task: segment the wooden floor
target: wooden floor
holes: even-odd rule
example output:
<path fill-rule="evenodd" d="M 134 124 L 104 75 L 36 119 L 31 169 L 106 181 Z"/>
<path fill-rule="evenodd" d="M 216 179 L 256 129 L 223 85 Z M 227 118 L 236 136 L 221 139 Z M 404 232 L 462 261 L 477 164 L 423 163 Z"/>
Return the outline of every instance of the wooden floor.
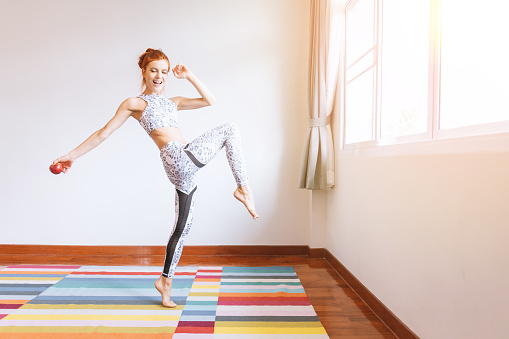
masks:
<path fill-rule="evenodd" d="M 391 331 L 370 309 L 345 282 L 329 264 L 325 259 L 298 255 L 278 256 L 245 256 L 223 255 L 207 256 L 183 255 L 178 265 L 185 266 L 199 265 L 204 266 L 293 266 L 301 281 L 307 295 L 330 338 L 358 339 L 397 338 Z M 0 267 L 17 264 L 58 264 L 81 265 L 162 265 L 164 260 L 163 256 L 81 256 L 47 255 L 43 256 L 29 255 L 14 255 L 0 255 Z"/>

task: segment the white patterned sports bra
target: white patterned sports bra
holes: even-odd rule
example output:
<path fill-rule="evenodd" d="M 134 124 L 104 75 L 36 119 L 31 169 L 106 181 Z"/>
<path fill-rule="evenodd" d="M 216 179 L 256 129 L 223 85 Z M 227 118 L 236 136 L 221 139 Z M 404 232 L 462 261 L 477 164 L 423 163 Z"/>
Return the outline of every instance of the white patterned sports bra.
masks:
<path fill-rule="evenodd" d="M 163 127 L 179 127 L 178 125 L 177 106 L 173 101 L 163 96 L 157 95 L 139 95 L 138 97 L 146 101 L 147 105 L 139 121 L 140 124 L 149 135 L 155 129 Z"/>

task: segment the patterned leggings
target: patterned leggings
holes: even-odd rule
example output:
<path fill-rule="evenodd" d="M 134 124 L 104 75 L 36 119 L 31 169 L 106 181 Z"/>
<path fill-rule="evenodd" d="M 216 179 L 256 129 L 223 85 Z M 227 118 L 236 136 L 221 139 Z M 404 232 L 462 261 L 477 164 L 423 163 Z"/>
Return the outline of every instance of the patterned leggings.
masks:
<path fill-rule="evenodd" d="M 196 190 L 195 173 L 214 158 L 221 149 L 225 146 L 227 159 L 238 187 L 247 185 L 248 181 L 246 169 L 241 147 L 240 135 L 236 124 L 226 124 L 207 132 L 186 145 L 177 141 L 171 141 L 162 148 L 160 154 L 169 180 L 174 184 L 176 189 L 175 202 L 175 224 L 167 245 L 165 261 L 162 276 L 172 278 L 180 258 L 182 252 L 184 240 L 192 224 L 194 201 L 193 197 Z"/>

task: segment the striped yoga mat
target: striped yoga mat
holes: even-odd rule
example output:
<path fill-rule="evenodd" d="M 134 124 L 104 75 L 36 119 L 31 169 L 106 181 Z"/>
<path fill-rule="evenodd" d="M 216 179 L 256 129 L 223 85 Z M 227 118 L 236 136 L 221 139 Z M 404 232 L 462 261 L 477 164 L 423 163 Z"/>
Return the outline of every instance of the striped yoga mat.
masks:
<path fill-rule="evenodd" d="M 178 306 L 172 309 L 161 306 L 161 296 L 153 286 L 160 274 L 160 267 L 28 265 L 7 266 L 0 271 L 0 338 L 87 338 L 91 336 L 109 338 L 297 338 L 323 339 L 328 337 L 305 293 L 298 277 L 292 267 L 179 267 L 174 277 L 171 298 Z"/>

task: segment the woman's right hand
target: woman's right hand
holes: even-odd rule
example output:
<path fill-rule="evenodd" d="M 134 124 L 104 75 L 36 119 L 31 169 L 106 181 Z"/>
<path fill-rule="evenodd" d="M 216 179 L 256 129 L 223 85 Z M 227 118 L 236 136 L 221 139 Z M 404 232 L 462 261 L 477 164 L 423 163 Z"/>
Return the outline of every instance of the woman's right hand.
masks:
<path fill-rule="evenodd" d="M 66 155 L 61 157 L 60 157 L 53 161 L 52 165 L 56 165 L 58 163 L 62 164 L 63 168 L 63 171 L 61 172 L 65 173 L 70 169 L 74 161 L 75 160 L 68 155 Z"/>

